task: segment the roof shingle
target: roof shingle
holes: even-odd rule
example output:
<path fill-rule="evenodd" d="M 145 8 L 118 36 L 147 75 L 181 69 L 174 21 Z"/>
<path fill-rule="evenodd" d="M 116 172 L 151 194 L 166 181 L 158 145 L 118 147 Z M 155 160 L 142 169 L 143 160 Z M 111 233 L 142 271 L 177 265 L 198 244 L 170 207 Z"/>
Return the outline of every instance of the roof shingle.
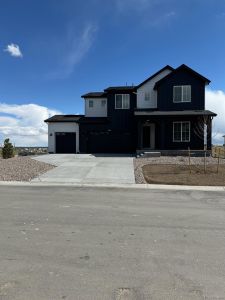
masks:
<path fill-rule="evenodd" d="M 45 120 L 44 122 L 50 123 L 53 122 L 78 122 L 83 115 L 55 115 Z"/>

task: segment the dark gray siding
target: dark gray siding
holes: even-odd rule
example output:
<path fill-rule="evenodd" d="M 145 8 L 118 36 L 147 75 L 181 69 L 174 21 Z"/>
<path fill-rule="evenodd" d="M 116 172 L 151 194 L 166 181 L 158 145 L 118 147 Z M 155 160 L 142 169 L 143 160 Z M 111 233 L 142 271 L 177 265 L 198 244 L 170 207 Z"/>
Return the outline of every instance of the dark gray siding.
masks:
<path fill-rule="evenodd" d="M 80 123 L 80 152 L 83 153 L 132 153 L 136 151 L 137 140 L 136 123 L 135 124 L 134 110 L 136 107 L 136 94 L 131 91 L 119 91 L 113 90 L 108 92 L 107 97 L 107 105 L 108 113 L 107 122 L 104 124 L 100 124 L 92 123 L 90 117 L 88 123 Z M 115 109 L 115 94 L 130 94 L 130 109 Z"/>
<path fill-rule="evenodd" d="M 200 135 L 195 133 L 198 125 L 198 117 L 194 116 L 189 116 L 175 117 L 166 116 L 168 117 L 137 117 L 137 126 L 141 126 L 147 120 L 149 120 L 149 123 L 155 123 L 155 149 L 160 150 L 187 150 L 189 146 L 193 150 L 204 150 L 204 137 Z M 180 121 L 190 121 L 191 125 L 190 130 L 190 142 L 173 142 L 173 122 L 178 122 Z M 209 135 L 208 145 L 208 149 L 212 148 L 211 147 L 211 140 Z M 139 133 L 138 148 L 141 149 L 140 138 L 140 131 Z"/>
<path fill-rule="evenodd" d="M 171 110 L 204 110 L 205 106 L 205 83 L 204 81 L 187 70 L 181 69 L 173 74 L 173 73 L 161 83 L 157 88 L 158 92 L 158 110 L 166 110 L 164 111 Z M 191 102 L 181 103 L 173 103 L 173 86 L 178 85 L 191 85 L 192 89 L 192 97 Z"/>

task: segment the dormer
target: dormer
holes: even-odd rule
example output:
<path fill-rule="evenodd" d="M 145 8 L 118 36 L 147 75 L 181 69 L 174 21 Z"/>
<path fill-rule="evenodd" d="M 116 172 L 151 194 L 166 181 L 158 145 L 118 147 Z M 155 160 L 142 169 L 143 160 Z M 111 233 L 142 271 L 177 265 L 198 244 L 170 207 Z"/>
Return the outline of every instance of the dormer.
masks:
<path fill-rule="evenodd" d="M 154 88 L 155 84 L 160 80 L 169 74 L 174 70 L 171 66 L 167 65 L 156 73 L 154 74 L 150 77 L 137 86 L 137 108 L 140 109 L 156 109 L 157 107 L 157 92 Z"/>

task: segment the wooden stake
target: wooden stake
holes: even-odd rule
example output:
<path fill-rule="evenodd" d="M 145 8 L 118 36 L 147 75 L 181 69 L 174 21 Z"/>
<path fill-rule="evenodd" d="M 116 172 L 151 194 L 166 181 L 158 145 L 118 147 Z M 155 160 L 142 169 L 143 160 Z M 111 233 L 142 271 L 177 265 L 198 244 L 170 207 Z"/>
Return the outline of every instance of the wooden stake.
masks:
<path fill-rule="evenodd" d="M 205 149 L 204 156 L 204 173 L 206 173 L 206 151 Z"/>
<path fill-rule="evenodd" d="M 219 173 L 219 169 L 220 159 L 220 147 L 218 153 L 218 157 L 217 170 L 217 175 Z"/>
<path fill-rule="evenodd" d="M 191 175 L 191 160 L 190 155 L 191 155 L 190 151 L 190 147 L 188 147 L 189 163 L 189 172 Z"/>

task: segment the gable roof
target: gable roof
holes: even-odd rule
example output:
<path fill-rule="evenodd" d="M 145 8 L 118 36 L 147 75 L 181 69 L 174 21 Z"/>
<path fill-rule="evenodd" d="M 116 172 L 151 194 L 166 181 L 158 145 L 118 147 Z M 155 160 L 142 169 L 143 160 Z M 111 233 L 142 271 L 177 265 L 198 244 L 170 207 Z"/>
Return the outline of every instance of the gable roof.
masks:
<path fill-rule="evenodd" d="M 172 66 L 167 65 L 152 75 L 137 86 L 137 88 L 139 88 L 153 78 L 165 70 L 167 70 L 167 69 L 172 71 L 175 69 L 171 67 Z"/>
<path fill-rule="evenodd" d="M 155 89 L 163 82 L 168 78 L 173 75 L 177 72 L 182 69 L 186 70 L 190 72 L 194 75 L 202 80 L 207 84 L 211 83 L 210 82 L 210 80 L 203 76 L 186 65 L 184 64 L 181 65 L 177 68 L 175 69 L 170 73 L 161 79 L 157 82 L 156 83 L 154 89 Z"/>
<path fill-rule="evenodd" d="M 106 96 L 106 93 L 104 92 L 90 92 L 81 96 L 83 98 L 102 98 Z"/>

